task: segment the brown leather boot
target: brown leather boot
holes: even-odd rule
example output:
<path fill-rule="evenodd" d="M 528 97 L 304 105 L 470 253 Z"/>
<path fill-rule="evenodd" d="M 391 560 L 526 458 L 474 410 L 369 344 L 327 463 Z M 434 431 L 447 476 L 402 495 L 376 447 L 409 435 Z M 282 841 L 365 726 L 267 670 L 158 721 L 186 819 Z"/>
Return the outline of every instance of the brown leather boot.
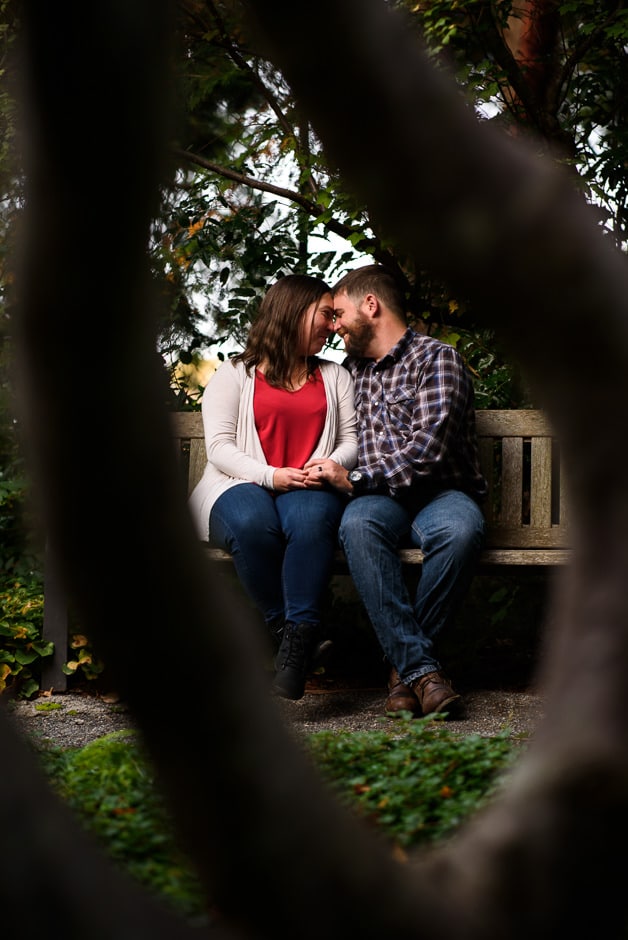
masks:
<path fill-rule="evenodd" d="M 417 716 L 421 714 L 421 708 L 417 697 L 411 688 L 402 682 L 396 669 L 392 668 L 389 676 L 388 685 L 389 694 L 385 704 L 385 712 L 397 715 L 402 712 L 410 712 L 413 716 Z"/>
<path fill-rule="evenodd" d="M 424 716 L 434 713 L 446 712 L 449 719 L 462 717 L 464 710 L 464 704 L 460 695 L 454 691 L 449 680 L 437 672 L 432 672 L 419 678 L 412 683 L 412 688 L 419 703 Z"/>

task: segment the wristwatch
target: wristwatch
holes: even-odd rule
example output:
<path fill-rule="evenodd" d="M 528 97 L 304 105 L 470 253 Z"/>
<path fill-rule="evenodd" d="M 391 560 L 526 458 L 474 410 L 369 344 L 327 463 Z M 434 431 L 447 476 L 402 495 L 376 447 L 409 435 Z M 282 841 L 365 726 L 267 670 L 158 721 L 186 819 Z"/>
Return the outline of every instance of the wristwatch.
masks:
<path fill-rule="evenodd" d="M 353 493 L 356 494 L 360 493 L 365 487 L 367 482 L 365 474 L 361 471 L 355 469 L 348 472 L 348 479 L 353 489 Z"/>

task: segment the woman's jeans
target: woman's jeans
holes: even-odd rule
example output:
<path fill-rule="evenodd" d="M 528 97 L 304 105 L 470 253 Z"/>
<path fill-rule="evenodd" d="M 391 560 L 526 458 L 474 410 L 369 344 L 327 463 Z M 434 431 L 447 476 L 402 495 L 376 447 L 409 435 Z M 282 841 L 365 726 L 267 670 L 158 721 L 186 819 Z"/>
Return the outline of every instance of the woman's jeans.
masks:
<path fill-rule="evenodd" d="M 340 527 L 339 538 L 354 582 L 386 658 L 406 684 L 432 671 L 441 671 L 441 666 L 434 653 L 434 641 L 452 618 L 471 582 L 484 534 L 484 517 L 477 503 L 461 491 L 449 490 L 437 495 L 414 515 L 389 496 L 367 495 L 353 499 L 346 508 Z M 424 559 L 413 605 L 410 597 L 397 550 L 401 543 L 422 549 Z"/>
<path fill-rule="evenodd" d="M 210 513 L 210 542 L 231 553 L 238 577 L 249 597 L 262 613 L 267 622 L 280 618 L 296 623 L 319 623 L 322 598 L 331 576 L 339 523 L 347 500 L 339 494 L 328 490 L 297 490 L 284 493 L 272 492 L 251 482 L 232 486 L 217 499 Z"/>

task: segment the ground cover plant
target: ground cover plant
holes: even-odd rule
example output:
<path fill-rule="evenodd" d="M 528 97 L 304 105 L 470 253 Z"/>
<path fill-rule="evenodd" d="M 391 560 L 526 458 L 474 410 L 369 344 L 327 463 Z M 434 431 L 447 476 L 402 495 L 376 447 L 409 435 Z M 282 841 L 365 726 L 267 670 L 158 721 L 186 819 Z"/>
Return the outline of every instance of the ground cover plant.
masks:
<path fill-rule="evenodd" d="M 517 747 L 507 731 L 491 739 L 476 735 L 460 737 L 448 732 L 441 721 L 428 718 L 406 721 L 400 733 L 392 734 L 385 730 L 361 733 L 322 731 L 308 737 L 308 746 L 317 767 L 342 800 L 383 831 L 401 849 L 410 849 L 448 837 L 494 793 L 517 754 Z"/>
<path fill-rule="evenodd" d="M 122 731 L 109 734 L 80 748 L 65 749 L 36 746 L 45 772 L 55 790 L 116 863 L 150 891 L 178 910 L 181 915 L 191 918 L 203 912 L 203 898 L 190 866 L 176 845 L 169 817 L 151 766 L 134 731 Z"/>
<path fill-rule="evenodd" d="M 390 839 L 391 849 L 396 855 L 452 836 L 460 826 L 496 793 L 523 746 L 506 732 L 490 739 L 475 735 L 460 737 L 449 731 L 441 721 L 425 719 L 395 723 L 395 732 L 379 731 L 358 733 L 324 731 L 308 735 L 303 742 L 314 763 L 337 796 Z M 44 770 L 55 790 L 120 867 L 190 922 L 203 923 L 206 916 L 206 901 L 189 862 L 179 847 L 154 772 L 135 731 L 111 733 L 81 748 L 36 747 Z"/>

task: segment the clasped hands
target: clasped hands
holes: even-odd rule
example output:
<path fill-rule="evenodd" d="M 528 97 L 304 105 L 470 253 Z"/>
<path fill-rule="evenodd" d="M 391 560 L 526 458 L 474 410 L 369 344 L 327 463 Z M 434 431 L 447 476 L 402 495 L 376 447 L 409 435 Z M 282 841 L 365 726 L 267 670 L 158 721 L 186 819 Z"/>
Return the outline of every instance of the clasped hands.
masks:
<path fill-rule="evenodd" d="M 352 491 L 351 485 L 348 481 L 346 468 L 340 464 L 328 458 L 312 458 L 306 462 L 303 469 L 286 467 L 277 469 L 274 474 L 273 481 L 275 490 L 282 492 L 298 489 L 321 489 L 326 482 L 341 492 L 348 493 Z"/>

